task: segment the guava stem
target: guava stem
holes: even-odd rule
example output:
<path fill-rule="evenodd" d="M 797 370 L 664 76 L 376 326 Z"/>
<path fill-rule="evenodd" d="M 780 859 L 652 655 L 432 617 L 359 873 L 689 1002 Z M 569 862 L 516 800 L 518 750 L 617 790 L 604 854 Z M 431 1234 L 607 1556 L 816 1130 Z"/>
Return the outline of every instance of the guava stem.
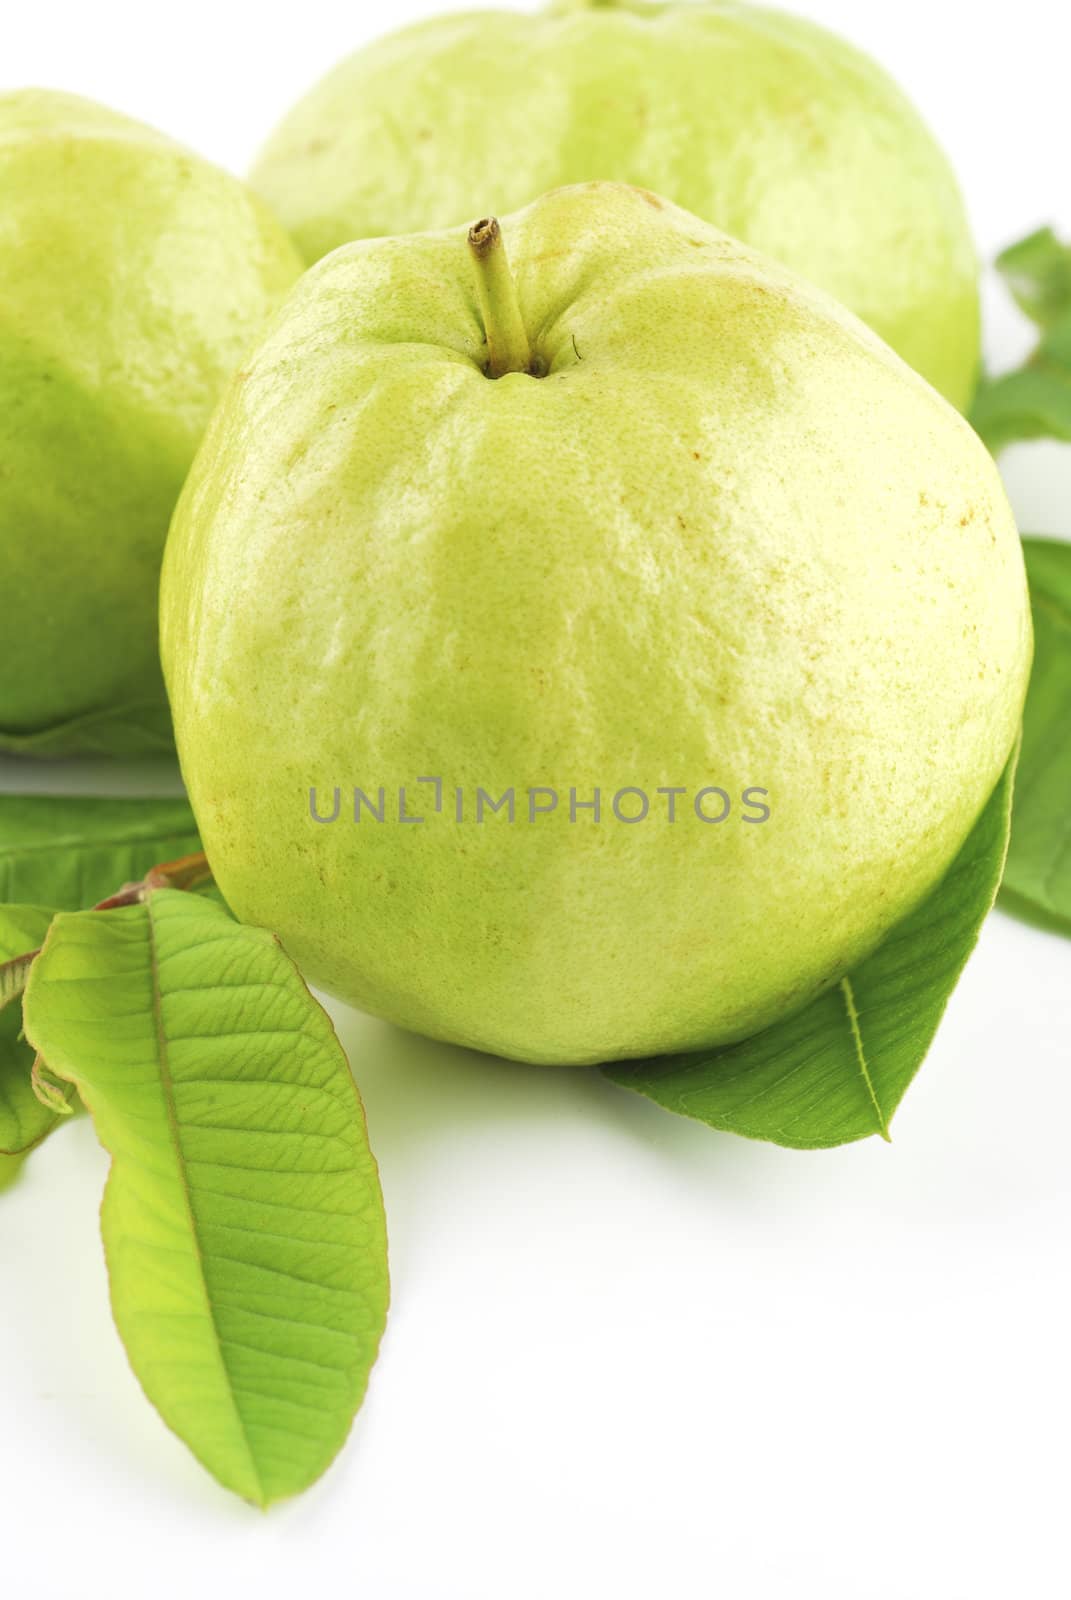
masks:
<path fill-rule="evenodd" d="M 489 217 L 474 223 L 468 234 L 468 243 L 477 267 L 477 285 L 488 350 L 488 375 L 496 379 L 510 372 L 530 372 L 532 364 L 531 350 L 521 314 L 516 287 L 497 218 Z"/>
<path fill-rule="evenodd" d="M 143 903 L 150 891 L 165 888 L 191 890 L 212 880 L 213 875 L 205 853 L 197 852 L 157 866 L 151 869 L 142 880 L 125 884 L 122 888 L 93 907 L 95 911 L 105 911 Z"/>

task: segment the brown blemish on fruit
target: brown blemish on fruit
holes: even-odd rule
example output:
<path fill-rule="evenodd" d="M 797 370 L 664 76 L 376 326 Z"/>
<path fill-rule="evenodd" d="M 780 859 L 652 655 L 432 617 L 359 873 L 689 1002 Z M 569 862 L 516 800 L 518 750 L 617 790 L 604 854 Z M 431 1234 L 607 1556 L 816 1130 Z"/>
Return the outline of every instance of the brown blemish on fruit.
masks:
<path fill-rule="evenodd" d="M 650 205 L 657 210 L 661 210 L 665 209 L 665 203 L 658 195 L 653 192 L 643 188 L 638 188 L 637 193 Z"/>

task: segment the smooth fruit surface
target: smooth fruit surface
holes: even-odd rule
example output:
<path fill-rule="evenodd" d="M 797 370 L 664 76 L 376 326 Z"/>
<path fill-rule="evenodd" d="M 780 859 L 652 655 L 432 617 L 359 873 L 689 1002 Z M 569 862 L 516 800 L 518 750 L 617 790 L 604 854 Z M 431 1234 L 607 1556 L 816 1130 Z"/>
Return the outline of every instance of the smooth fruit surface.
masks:
<path fill-rule="evenodd" d="M 476 267 L 463 229 L 342 248 L 303 277 L 217 411 L 175 515 L 162 582 L 162 649 L 184 773 L 217 881 L 237 915 L 275 930 L 314 982 L 416 1031 L 526 1060 L 581 1062 L 670 1051 L 753 1033 L 840 977 L 933 885 L 957 852 L 1003 769 L 1018 728 L 1032 645 L 1020 543 L 994 464 L 966 422 L 857 320 L 810 285 L 656 196 L 613 184 L 560 189 L 501 223 L 535 371 L 491 377 Z M 698 820 L 694 796 L 711 785 L 733 797 L 725 822 Z M 617 820 L 611 802 L 623 788 L 645 791 L 651 811 L 640 823 Z M 749 785 L 768 790 L 769 820 L 748 824 L 738 800 Z M 354 819 L 353 786 L 384 800 L 384 820 Z M 477 788 L 497 800 L 513 788 L 517 810 L 474 815 Z M 559 805 L 529 822 L 531 790 L 557 790 Z M 569 806 L 600 789 L 603 815 Z M 670 823 L 665 788 L 687 791 Z"/>
<path fill-rule="evenodd" d="M 347 240 L 466 224 L 485 211 L 514 211 L 557 185 L 608 178 L 648 187 L 792 267 L 840 299 L 963 411 L 972 397 L 979 364 L 977 265 L 963 204 L 948 162 L 906 97 L 877 65 L 843 40 L 795 16 L 733 0 L 659 4 L 598 3 L 562 4 L 536 16 L 494 11 L 448 16 L 417 24 L 373 44 L 343 62 L 295 106 L 271 137 L 251 178 L 277 211 L 310 263 Z"/>
<path fill-rule="evenodd" d="M 157 651 L 157 582 L 163 545 L 174 504 L 220 388 L 301 266 L 282 228 L 243 184 L 153 130 L 99 106 L 66 94 L 27 91 L 0 96 L 0 585 L 5 613 L 4 649 L 0 663 L 0 747 L 48 752 L 149 750 L 171 742 Z"/>

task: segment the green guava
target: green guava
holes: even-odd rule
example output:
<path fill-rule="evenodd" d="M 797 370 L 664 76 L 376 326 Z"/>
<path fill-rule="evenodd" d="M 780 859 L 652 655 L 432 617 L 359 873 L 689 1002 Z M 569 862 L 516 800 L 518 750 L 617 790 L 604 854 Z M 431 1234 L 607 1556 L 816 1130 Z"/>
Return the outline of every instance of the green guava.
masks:
<path fill-rule="evenodd" d="M 220 388 L 302 266 L 292 245 L 263 202 L 237 180 L 153 130 L 90 102 L 62 93 L 26 91 L 0 96 L 0 586 L 5 614 L 5 643 L 0 665 L 0 748 L 55 755 L 84 751 L 130 753 L 170 747 L 171 737 L 157 648 L 157 586 L 160 560 L 171 512 Z"/>
<path fill-rule="evenodd" d="M 370 45 L 339 65 L 290 112 L 269 141 L 250 179 L 281 216 L 310 263 L 347 240 L 467 224 L 484 209 L 511 212 L 555 186 L 591 179 L 619 180 L 654 190 L 785 263 L 840 299 L 963 411 L 972 399 L 980 361 L 976 258 L 961 198 L 948 163 L 911 104 L 882 70 L 848 43 L 798 17 L 733 0 L 647 4 L 640 0 L 569 0 L 537 15 L 489 11 L 424 21 Z"/>
<path fill-rule="evenodd" d="M 852 315 L 807 282 L 654 195 L 612 183 L 560 189 L 493 227 L 370 241 L 337 250 L 301 279 L 216 413 L 177 508 L 161 579 L 162 651 L 184 774 L 219 886 L 239 917 L 275 930 L 314 982 L 369 1011 L 426 1034 L 527 1061 L 577 1063 L 677 1051 L 748 1036 L 840 979 L 933 887 L 957 853 L 1000 775 L 1017 736 L 1032 649 L 1021 546 L 994 462 L 963 419 Z"/>

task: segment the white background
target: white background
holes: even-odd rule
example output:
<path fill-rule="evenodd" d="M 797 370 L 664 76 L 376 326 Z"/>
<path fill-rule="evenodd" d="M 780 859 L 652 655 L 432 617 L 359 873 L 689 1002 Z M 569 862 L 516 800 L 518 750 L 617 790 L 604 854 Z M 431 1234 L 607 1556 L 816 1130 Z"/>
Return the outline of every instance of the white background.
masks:
<path fill-rule="evenodd" d="M 932 1052 L 894 1127 L 895 1142 L 801 1155 L 723 1137 L 668 1115 L 586 1073 L 524 1069 L 436 1046 L 338 1010 L 380 1160 L 392 1238 L 394 1307 L 384 1351 L 347 1453 L 318 1488 L 265 1518 L 218 1491 L 143 1401 L 110 1325 L 95 1213 L 107 1165 L 84 1118 L 38 1152 L 0 1202 L 0 1583 L 23 1599 L 349 1595 L 368 1600 L 812 1600 L 1054 1600 L 1067 1594 L 1071 1179 L 1071 945 L 994 914 Z M 4 17 L 3 87 L 32 83 L 79 90 L 155 123 L 241 171 L 280 111 L 347 48 L 433 5 L 140 3 L 39 0 Z M 1045 220 L 1071 228 L 1066 23 L 1055 0 L 1018 0 L 1017 5 L 801 0 L 800 8 L 877 53 L 913 94 L 956 161 L 986 255 Z M 1071 469 L 1062 451 L 1033 447 L 1004 463 L 1023 528 L 1071 537 Z M 1029 335 L 991 283 L 989 347 L 998 362 L 1021 355 Z M 27 785 L 8 762 L 0 786 Z M 96 768 L 97 790 L 117 780 Z"/>

